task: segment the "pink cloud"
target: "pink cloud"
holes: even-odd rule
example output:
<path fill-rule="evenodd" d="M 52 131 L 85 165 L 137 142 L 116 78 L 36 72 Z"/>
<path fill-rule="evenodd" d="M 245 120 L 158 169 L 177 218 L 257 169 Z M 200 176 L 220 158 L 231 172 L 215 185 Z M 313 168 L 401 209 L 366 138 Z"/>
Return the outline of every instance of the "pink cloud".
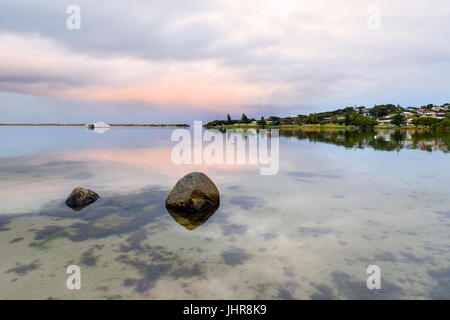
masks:
<path fill-rule="evenodd" d="M 29 42 L 23 37 L 0 33 L 0 71 L 20 81 L 0 81 L 0 89 L 42 96 L 108 101 L 124 101 L 145 102 L 172 105 L 190 105 L 203 109 L 212 109 L 218 106 L 227 106 L 231 107 L 246 104 L 264 103 L 273 88 L 279 85 L 247 82 L 241 79 L 239 73 L 219 65 L 213 61 L 187 62 L 153 62 L 136 59 L 111 57 L 103 58 L 79 55 L 66 51 L 47 39 L 33 36 Z M 2 50 L 3 45 L 9 50 Z"/>

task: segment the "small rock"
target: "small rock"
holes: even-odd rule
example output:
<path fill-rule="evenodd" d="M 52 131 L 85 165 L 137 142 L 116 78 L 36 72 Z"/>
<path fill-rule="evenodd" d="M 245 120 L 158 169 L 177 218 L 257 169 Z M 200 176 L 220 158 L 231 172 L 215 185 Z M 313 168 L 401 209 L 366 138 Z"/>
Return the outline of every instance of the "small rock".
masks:
<path fill-rule="evenodd" d="M 81 210 L 87 206 L 94 202 L 99 198 L 98 194 L 88 189 L 80 188 L 82 187 L 76 187 L 71 193 L 68 197 L 65 202 L 65 204 L 74 210 L 78 211 Z"/>
<path fill-rule="evenodd" d="M 219 205 L 220 201 L 220 197 L 218 189 L 209 177 L 200 172 L 192 172 L 180 179 L 171 191 L 166 201 L 166 208 L 189 213 L 197 213 L 207 211 Z"/>

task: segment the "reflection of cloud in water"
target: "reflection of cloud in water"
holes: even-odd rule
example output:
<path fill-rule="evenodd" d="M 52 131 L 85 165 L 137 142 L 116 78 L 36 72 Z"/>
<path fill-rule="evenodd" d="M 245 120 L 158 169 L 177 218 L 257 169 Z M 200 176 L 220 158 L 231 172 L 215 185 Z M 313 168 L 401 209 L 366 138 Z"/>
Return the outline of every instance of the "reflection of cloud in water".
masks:
<path fill-rule="evenodd" d="M 332 233 L 333 231 L 332 229 L 324 227 L 298 227 L 298 232 L 303 236 L 308 236 L 317 237 L 328 234 Z"/>
<path fill-rule="evenodd" d="M 174 165 L 171 160 L 171 148 L 156 148 L 152 149 L 113 149 L 81 150 L 74 152 L 65 152 L 54 154 L 43 154 L 10 158 L 0 158 L 0 166 L 8 169 L 0 171 L 0 178 L 4 182 L 0 187 L 0 205 L 3 210 L 0 214 L 17 212 L 26 205 L 30 210 L 47 202 L 61 197 L 66 194 L 83 180 L 89 180 L 89 184 L 84 186 L 95 191 L 118 189 L 136 189 L 145 187 L 149 183 L 170 186 L 189 171 L 198 171 L 206 173 L 215 181 L 227 181 L 229 173 L 246 171 L 252 168 L 257 172 L 258 167 L 254 165 L 205 165 Z M 26 199 L 18 199 L 17 194 L 17 189 L 27 194 Z M 36 192 L 36 185 L 39 185 L 40 192 Z"/>
<path fill-rule="evenodd" d="M 224 236 L 227 236 L 233 234 L 239 235 L 243 235 L 248 229 L 249 228 L 245 225 L 231 224 L 227 224 L 229 225 L 222 225 L 222 232 Z"/>
<path fill-rule="evenodd" d="M 56 298 L 68 298 L 66 290 L 55 286 L 51 273 L 59 274 L 61 265 L 83 263 L 92 275 L 92 289 L 81 290 L 82 297 L 97 299 L 120 295 L 124 298 L 175 299 L 216 299 L 329 298 L 341 299 L 358 298 L 433 298 L 448 297 L 448 242 L 448 208 L 446 164 L 448 160 L 443 153 L 428 154 L 411 150 L 397 154 L 358 149 L 355 153 L 330 145 L 290 140 L 280 138 L 280 174 L 262 178 L 257 170 L 244 166 L 204 167 L 223 193 L 222 206 L 208 222 L 194 232 L 189 232 L 175 223 L 166 211 L 164 201 L 172 185 L 192 167 L 173 165 L 170 160 L 170 148 L 135 149 L 134 140 L 123 146 L 130 149 L 114 149 L 117 140 L 110 141 L 109 149 L 81 150 L 62 153 L 0 159 L 0 195 L 1 215 L 13 207 L 18 214 L 12 217 L 0 216 L 0 237 L 3 244 L 0 268 L 4 271 L 36 263 L 39 267 L 21 276 L 12 271 L 0 277 L 1 297 L 11 293 L 15 298 L 46 298 L 49 294 Z M 389 273 L 387 281 L 402 288 L 377 296 L 367 293 L 365 267 L 379 260 Z M 76 185 L 82 185 L 99 193 L 102 198 L 80 213 L 73 213 L 61 203 Z M 405 269 L 418 275 L 419 281 L 405 281 Z M 379 164 L 394 156 L 395 160 L 384 166 Z M 347 196 L 343 201 L 332 197 L 336 194 Z M 435 176 L 437 179 L 421 179 L 420 175 Z M 296 287 L 287 280 L 300 282 L 302 287 Z M 101 138 L 114 138 L 116 131 Z M 298 178 L 313 184 L 299 183 Z M 362 274 L 354 275 L 354 270 L 361 270 Z M 337 270 L 333 278 L 330 270 Z M 91 180 L 88 173 L 95 175 Z"/>
<path fill-rule="evenodd" d="M 315 183 L 316 178 L 317 179 L 334 179 L 341 178 L 341 176 L 332 174 L 321 174 L 312 172 L 296 171 L 291 171 L 286 173 L 289 176 L 294 177 L 294 180 L 300 182 L 310 184 Z"/>
<path fill-rule="evenodd" d="M 262 197 L 254 196 L 235 196 L 231 198 L 230 203 L 241 207 L 241 208 L 245 210 L 249 210 L 255 207 L 263 207 L 266 203 L 266 202 Z"/>
<path fill-rule="evenodd" d="M 74 173 L 67 176 L 67 179 L 78 179 L 83 180 L 92 179 L 95 175 L 93 173 L 89 172 L 77 172 L 79 173 Z"/>
<path fill-rule="evenodd" d="M 266 233 L 262 235 L 262 236 L 265 241 L 269 241 L 276 238 L 277 236 L 274 234 L 270 233 Z"/>
<path fill-rule="evenodd" d="M 321 174 L 310 172 L 305 172 L 300 171 L 296 172 L 287 172 L 287 175 L 300 178 L 330 178 L 328 179 L 337 178 L 341 178 L 341 176 L 337 175 L 325 174 Z"/>
<path fill-rule="evenodd" d="M 445 211 L 441 210 L 437 210 L 436 212 L 435 210 L 435 213 L 441 216 L 443 216 L 443 218 L 448 219 L 450 219 L 450 210 Z"/>

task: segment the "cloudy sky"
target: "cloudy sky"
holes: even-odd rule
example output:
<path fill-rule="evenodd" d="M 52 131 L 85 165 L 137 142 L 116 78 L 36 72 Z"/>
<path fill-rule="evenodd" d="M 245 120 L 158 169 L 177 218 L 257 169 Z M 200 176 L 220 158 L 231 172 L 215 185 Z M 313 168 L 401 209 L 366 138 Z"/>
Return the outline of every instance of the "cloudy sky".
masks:
<path fill-rule="evenodd" d="M 87 0 L 1 0 L 0 8 L 0 122 L 86 122 L 91 121 L 157 123 L 204 121 L 225 117 L 228 112 L 237 117 L 244 112 L 251 116 L 286 115 L 322 111 L 345 106 L 393 103 L 407 107 L 431 103 L 442 104 L 450 101 L 450 1 L 389 0 L 238 0 L 129 0 L 125 1 Z M 77 5 L 80 9 L 81 29 L 69 29 L 67 7 Z"/>

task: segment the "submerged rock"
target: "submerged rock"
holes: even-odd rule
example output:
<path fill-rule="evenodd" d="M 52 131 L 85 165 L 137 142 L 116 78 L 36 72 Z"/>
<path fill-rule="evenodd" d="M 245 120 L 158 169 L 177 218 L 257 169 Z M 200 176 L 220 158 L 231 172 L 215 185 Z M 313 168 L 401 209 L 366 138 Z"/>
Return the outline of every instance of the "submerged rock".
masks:
<path fill-rule="evenodd" d="M 180 179 L 171 191 L 166 201 L 166 207 L 175 220 L 190 230 L 194 229 L 206 221 L 217 209 L 220 203 L 220 197 L 218 189 L 208 176 L 199 172 L 192 172 Z"/>
<path fill-rule="evenodd" d="M 175 209 L 167 208 L 168 212 L 177 223 L 189 230 L 193 230 L 195 229 L 207 221 L 216 211 L 219 207 L 218 204 L 204 211 L 199 212 L 195 213 L 182 211 Z"/>
<path fill-rule="evenodd" d="M 74 210 L 78 210 L 77 211 L 81 210 L 92 203 L 96 201 L 99 197 L 99 195 L 91 190 L 82 188 L 80 187 L 76 187 L 71 193 L 68 197 L 65 202 L 65 204 Z"/>

